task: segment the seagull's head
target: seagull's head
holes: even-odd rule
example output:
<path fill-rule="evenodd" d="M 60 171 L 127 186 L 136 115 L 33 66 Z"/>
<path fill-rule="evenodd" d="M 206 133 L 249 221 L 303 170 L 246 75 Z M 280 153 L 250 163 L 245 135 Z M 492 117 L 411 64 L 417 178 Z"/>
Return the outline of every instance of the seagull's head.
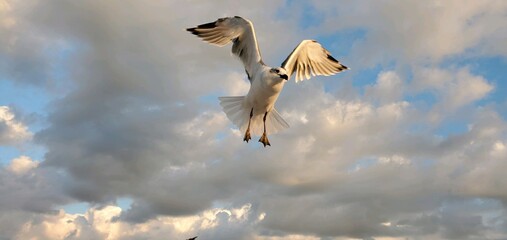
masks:
<path fill-rule="evenodd" d="M 278 67 L 276 68 L 272 68 L 270 71 L 271 73 L 275 75 L 279 78 L 286 80 L 288 80 L 288 78 L 287 71 L 283 68 Z"/>

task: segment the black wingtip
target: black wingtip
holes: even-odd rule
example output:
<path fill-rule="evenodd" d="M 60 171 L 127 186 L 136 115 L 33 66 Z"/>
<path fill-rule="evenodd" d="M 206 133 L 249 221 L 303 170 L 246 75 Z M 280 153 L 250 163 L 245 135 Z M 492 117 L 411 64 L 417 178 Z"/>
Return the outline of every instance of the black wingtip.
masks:
<path fill-rule="evenodd" d="M 195 35 L 199 34 L 198 33 L 196 30 L 195 26 L 194 28 L 188 28 L 185 30 Z"/>
<path fill-rule="evenodd" d="M 338 67 L 337 66 L 336 71 L 340 72 L 346 70 L 350 69 L 346 66 L 342 65 Z"/>
<path fill-rule="evenodd" d="M 216 22 L 212 22 L 203 24 L 197 26 L 197 28 L 206 29 L 215 28 L 216 26 Z"/>
<path fill-rule="evenodd" d="M 199 33 L 198 29 L 199 30 L 206 29 L 211 29 L 216 27 L 216 22 L 209 22 L 211 23 L 207 23 L 196 26 L 198 27 L 187 28 L 186 31 L 190 32 L 195 35 L 198 35 Z"/>
<path fill-rule="evenodd" d="M 335 58 L 328 54 L 327 57 L 328 59 L 334 62 L 338 63 L 338 59 L 337 61 Z"/>

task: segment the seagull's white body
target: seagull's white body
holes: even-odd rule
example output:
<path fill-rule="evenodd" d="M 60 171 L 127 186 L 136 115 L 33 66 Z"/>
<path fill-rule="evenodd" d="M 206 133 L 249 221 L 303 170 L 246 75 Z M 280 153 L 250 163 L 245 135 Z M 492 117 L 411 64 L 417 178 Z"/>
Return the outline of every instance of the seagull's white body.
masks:
<path fill-rule="evenodd" d="M 245 103 L 246 106 L 254 109 L 253 112 L 262 114 L 271 111 L 274 107 L 274 105 L 286 81 L 278 77 L 273 78 L 269 73 L 271 68 L 264 66 L 259 69 L 257 73 L 253 75 L 254 77 L 252 81 L 252 84 L 247 95 L 246 94 Z"/>
<path fill-rule="evenodd" d="M 267 133 L 273 134 L 289 126 L 274 107 L 276 101 L 285 84 L 292 74 L 296 72 L 296 82 L 307 79 L 317 75 L 332 75 L 348 68 L 332 57 L 329 52 L 316 41 L 312 40 L 304 40 L 298 45 L 282 64 L 282 66 L 277 68 L 268 67 L 263 63 L 258 46 L 253 25 L 249 20 L 237 16 L 235 17 L 221 18 L 214 22 L 202 24 L 194 28 L 188 28 L 187 30 L 208 42 L 221 47 L 233 41 L 232 52 L 241 59 L 245 67 L 245 71 L 251 83 L 247 96 L 227 97 L 220 97 L 221 105 L 228 118 L 245 133 L 244 140 L 248 142 L 251 133 L 255 135 L 262 135 L 260 140 L 265 146 L 270 144 L 267 138 Z"/>

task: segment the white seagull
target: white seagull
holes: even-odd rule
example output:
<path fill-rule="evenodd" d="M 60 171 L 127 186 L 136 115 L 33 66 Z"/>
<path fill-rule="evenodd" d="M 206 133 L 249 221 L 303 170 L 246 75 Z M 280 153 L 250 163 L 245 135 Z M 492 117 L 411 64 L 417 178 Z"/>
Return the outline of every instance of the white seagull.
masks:
<path fill-rule="evenodd" d="M 219 97 L 220 104 L 227 116 L 244 134 L 243 140 L 247 142 L 251 139 L 251 134 L 261 135 L 259 140 L 265 147 L 270 144 L 266 133 L 273 134 L 289 126 L 276 110 L 274 105 L 286 81 L 295 73 L 295 82 L 311 78 L 312 76 L 323 75 L 327 76 L 336 74 L 348 68 L 330 55 L 329 51 L 324 48 L 316 40 L 303 40 L 282 63 L 280 67 L 270 67 L 264 64 L 261 57 L 252 22 L 239 16 L 218 19 L 217 21 L 204 24 L 186 30 L 199 37 L 211 44 L 222 47 L 233 41 L 232 53 L 240 58 L 244 65 L 246 74 L 251 84 L 248 94 L 244 96 L 237 96 Z"/>

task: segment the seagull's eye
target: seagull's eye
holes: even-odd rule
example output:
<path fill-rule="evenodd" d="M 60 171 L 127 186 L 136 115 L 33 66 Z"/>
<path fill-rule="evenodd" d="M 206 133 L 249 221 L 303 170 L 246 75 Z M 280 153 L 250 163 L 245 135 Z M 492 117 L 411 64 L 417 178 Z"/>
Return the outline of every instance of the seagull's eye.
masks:
<path fill-rule="evenodd" d="M 279 70 L 277 69 L 274 70 L 276 71 L 274 72 L 279 73 Z"/>

